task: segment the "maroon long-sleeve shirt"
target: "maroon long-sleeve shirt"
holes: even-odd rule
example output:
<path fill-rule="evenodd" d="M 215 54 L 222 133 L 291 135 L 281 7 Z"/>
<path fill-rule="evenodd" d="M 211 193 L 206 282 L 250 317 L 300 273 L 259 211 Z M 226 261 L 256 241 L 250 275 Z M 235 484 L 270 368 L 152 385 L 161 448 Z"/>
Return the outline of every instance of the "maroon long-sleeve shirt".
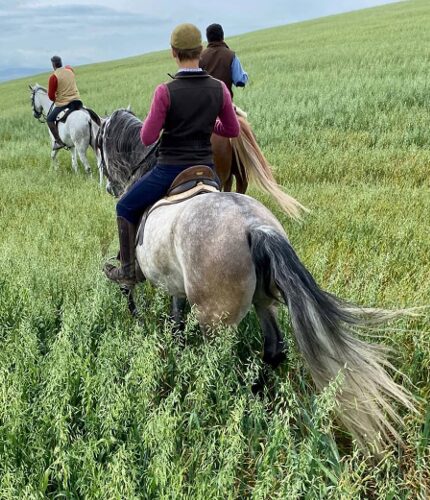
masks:
<path fill-rule="evenodd" d="M 154 143 L 158 138 L 163 128 L 170 105 L 169 93 L 166 84 L 161 84 L 156 87 L 151 105 L 150 110 L 145 120 L 142 125 L 140 135 L 142 143 L 147 146 Z M 214 130 L 215 134 L 226 137 L 238 137 L 240 129 L 238 120 L 232 104 L 231 96 L 225 84 L 221 81 L 223 89 L 223 106 L 215 123 Z"/>

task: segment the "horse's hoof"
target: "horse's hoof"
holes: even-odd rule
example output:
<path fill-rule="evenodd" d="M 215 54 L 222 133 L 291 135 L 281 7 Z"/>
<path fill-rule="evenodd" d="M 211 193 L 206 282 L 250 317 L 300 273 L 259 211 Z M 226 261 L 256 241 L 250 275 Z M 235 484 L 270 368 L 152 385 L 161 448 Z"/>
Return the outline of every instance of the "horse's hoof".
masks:
<path fill-rule="evenodd" d="M 287 359 L 287 358 L 286 354 L 282 351 L 272 356 L 263 355 L 263 361 L 269 365 L 273 369 L 275 369 Z"/>
<path fill-rule="evenodd" d="M 264 373 L 260 373 L 260 374 L 256 382 L 251 386 L 251 390 L 254 396 L 259 396 L 263 397 L 264 389 L 267 385 L 267 379 Z"/>

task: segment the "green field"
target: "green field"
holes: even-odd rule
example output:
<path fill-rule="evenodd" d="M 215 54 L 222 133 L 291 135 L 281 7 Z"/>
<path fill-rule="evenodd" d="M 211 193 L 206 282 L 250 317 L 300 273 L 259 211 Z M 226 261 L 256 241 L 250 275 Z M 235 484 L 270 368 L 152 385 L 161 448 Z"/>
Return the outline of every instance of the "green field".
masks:
<path fill-rule="evenodd" d="M 333 417 L 333 387 L 317 395 L 305 366 L 295 347 L 285 309 L 280 317 L 290 349 L 287 363 L 273 375 L 268 392 L 261 398 L 253 397 L 250 387 L 260 366 L 262 343 L 255 315 L 251 313 L 236 331 L 226 331 L 209 341 L 201 338 L 192 319 L 187 327 L 185 349 L 179 348 L 168 323 L 168 297 L 146 284 L 139 287 L 140 324 L 131 319 L 118 289 L 106 280 L 101 270 L 105 258 L 116 253 L 115 200 L 98 188 L 95 158 L 91 155 L 94 177 L 72 174 L 68 152 L 60 152 L 59 170 L 50 170 L 48 130 L 32 117 L 27 84 L 47 84 L 48 74 L 0 84 L 0 498 L 178 499 L 273 498 L 349 498 L 416 499 L 430 496 L 430 323 L 428 311 L 420 318 L 397 321 L 372 340 L 394 347 L 393 364 L 408 376 L 392 375 L 417 395 L 420 415 L 403 414 L 407 425 L 400 431 L 406 445 L 387 450 L 377 462 L 366 459 Z M 262 148 L 286 190 L 312 210 L 301 225 L 287 219 L 264 195 L 251 191 L 280 217 L 300 258 L 324 289 L 363 306 L 391 308 L 429 305 L 430 301 L 430 77 L 430 2 L 417 0 L 252 33 L 228 40 L 251 77 L 248 88 L 236 90 L 235 102 L 246 111 Z M 78 86 L 86 104 L 102 114 L 130 105 L 141 119 L 146 115 L 154 87 L 176 68 L 167 51 L 124 60 L 76 68 Z"/>

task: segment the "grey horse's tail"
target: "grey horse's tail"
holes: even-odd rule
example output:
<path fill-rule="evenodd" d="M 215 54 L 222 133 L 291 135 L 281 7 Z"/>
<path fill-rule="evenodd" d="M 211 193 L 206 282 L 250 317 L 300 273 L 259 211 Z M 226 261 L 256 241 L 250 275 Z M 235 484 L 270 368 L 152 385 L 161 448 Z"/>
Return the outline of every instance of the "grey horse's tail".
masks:
<path fill-rule="evenodd" d="M 405 313 L 405 311 L 390 311 L 360 308 L 345 302 L 320 288 L 310 273 L 301 262 L 285 236 L 268 226 L 260 226 L 248 231 L 248 240 L 256 271 L 258 286 L 270 297 L 283 301 L 288 306 L 293 330 L 298 346 L 308 365 L 317 388 L 321 389 L 340 374 L 341 386 L 336 395 L 338 417 L 365 449 L 372 443 L 379 449 L 393 438 L 400 441 L 400 437 L 393 427 L 393 423 L 402 425 L 403 421 L 392 405 L 395 400 L 414 412 L 413 399 L 409 392 L 395 382 L 384 368 L 393 368 L 387 360 L 387 347 L 367 343 L 354 337 L 353 332 L 354 328 L 375 324 Z"/>

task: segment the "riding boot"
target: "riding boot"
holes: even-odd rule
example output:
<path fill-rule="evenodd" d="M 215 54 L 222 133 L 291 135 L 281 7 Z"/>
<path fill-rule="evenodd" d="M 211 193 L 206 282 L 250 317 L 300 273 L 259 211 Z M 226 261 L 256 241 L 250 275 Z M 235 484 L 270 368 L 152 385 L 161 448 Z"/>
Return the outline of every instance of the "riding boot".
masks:
<path fill-rule="evenodd" d="M 56 124 L 57 123 L 48 121 L 47 124 L 55 140 L 55 141 L 52 148 L 54 151 L 63 148 L 67 146 L 62 142 L 62 141 L 59 136 L 58 129 Z"/>
<path fill-rule="evenodd" d="M 122 285 L 126 285 L 130 286 L 136 284 L 135 259 L 135 247 L 136 225 L 121 217 L 117 217 L 118 230 L 120 247 L 120 258 L 121 266 L 117 267 L 107 262 L 104 267 L 104 272 L 109 279 Z"/>

